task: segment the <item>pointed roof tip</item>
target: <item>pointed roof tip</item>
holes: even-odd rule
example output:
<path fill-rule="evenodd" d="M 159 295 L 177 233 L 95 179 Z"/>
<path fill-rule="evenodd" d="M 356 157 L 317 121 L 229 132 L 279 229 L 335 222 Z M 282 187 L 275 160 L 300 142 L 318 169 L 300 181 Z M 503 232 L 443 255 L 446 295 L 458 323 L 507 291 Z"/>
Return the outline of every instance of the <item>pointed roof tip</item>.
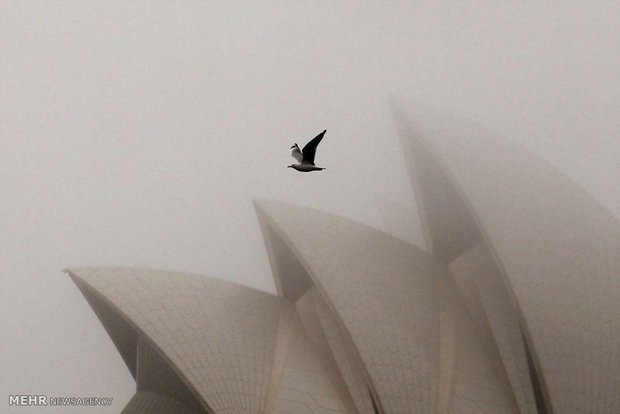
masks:
<path fill-rule="evenodd" d="M 61 270 L 69 276 L 74 283 L 78 283 L 77 282 L 82 280 L 82 279 L 78 274 L 79 270 L 78 270 L 71 268 L 65 268 Z"/>
<path fill-rule="evenodd" d="M 272 199 L 253 199 L 254 207 L 258 217 L 260 218 L 261 216 L 273 219 L 275 214 L 276 215 L 283 211 L 289 211 L 298 209 L 307 210 L 311 210 L 322 211 L 320 209 L 290 203 L 290 202 L 277 201 Z"/>
<path fill-rule="evenodd" d="M 81 266 L 83 267 L 78 267 L 64 268 L 63 271 L 65 273 L 74 281 L 88 281 L 91 276 L 92 276 L 93 272 L 99 269 L 103 270 L 108 269 L 114 269 L 114 267 L 89 267 Z"/>
<path fill-rule="evenodd" d="M 81 268 L 63 268 L 62 271 L 66 274 L 73 278 L 78 276 L 76 275 L 83 269 Z"/>
<path fill-rule="evenodd" d="M 62 270 L 64 273 L 73 274 L 79 273 L 81 271 L 87 270 L 92 268 L 86 267 L 71 267 L 67 268 L 63 268 Z"/>
<path fill-rule="evenodd" d="M 252 200 L 255 211 L 260 214 L 267 214 L 268 209 L 269 211 L 270 206 L 274 206 L 282 203 L 276 201 L 271 199 L 263 198 L 256 198 Z"/>
<path fill-rule="evenodd" d="M 287 206 L 294 207 L 294 205 L 287 203 L 271 199 L 263 198 L 256 198 L 252 200 L 255 209 L 265 212 L 267 210 L 271 207 L 280 206 Z"/>
<path fill-rule="evenodd" d="M 261 213 L 264 213 L 263 199 L 253 199 L 252 202 L 255 212 L 260 216 Z"/>
<path fill-rule="evenodd" d="M 91 268 L 85 267 L 71 267 L 69 268 L 63 268 L 62 271 L 70 275 L 75 275 L 83 271 L 89 270 Z"/>
<path fill-rule="evenodd" d="M 260 198 L 255 198 L 251 200 L 255 208 L 262 208 L 264 204 L 269 202 L 269 200 L 268 199 Z"/>
<path fill-rule="evenodd" d="M 421 101 L 418 99 L 392 95 L 387 97 L 387 99 L 392 115 L 396 122 L 406 123 L 413 127 L 414 123 L 414 119 L 423 119 L 431 115 L 446 114 L 446 110 L 436 104 Z"/>

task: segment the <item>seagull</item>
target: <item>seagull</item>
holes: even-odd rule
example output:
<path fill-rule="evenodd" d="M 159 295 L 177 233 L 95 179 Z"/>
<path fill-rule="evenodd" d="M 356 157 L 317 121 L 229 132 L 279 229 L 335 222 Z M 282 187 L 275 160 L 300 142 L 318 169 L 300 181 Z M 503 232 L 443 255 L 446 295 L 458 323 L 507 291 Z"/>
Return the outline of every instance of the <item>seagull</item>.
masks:
<path fill-rule="evenodd" d="M 297 143 L 296 143 L 290 148 L 291 156 L 295 158 L 298 162 L 298 164 L 289 165 L 288 168 L 292 168 L 301 172 L 307 172 L 324 170 L 326 168 L 316 167 L 314 161 L 317 146 L 323 138 L 326 132 L 326 129 L 304 146 L 303 150 L 300 149 Z"/>

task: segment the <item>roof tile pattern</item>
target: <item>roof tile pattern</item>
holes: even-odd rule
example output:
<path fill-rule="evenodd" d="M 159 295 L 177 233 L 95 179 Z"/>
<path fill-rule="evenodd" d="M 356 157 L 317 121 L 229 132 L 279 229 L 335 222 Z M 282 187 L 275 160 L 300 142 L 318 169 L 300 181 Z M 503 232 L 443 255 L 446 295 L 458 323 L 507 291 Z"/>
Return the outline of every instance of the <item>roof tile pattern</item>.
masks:
<path fill-rule="evenodd" d="M 274 414 L 347 414 L 339 400 L 322 361 L 317 354 L 309 338 L 304 333 L 299 316 L 295 315 L 292 321 L 286 359 L 283 369 L 274 409 Z"/>
<path fill-rule="evenodd" d="M 316 314 L 343 379 L 360 414 L 373 414 L 373 407 L 369 392 L 370 386 L 364 376 L 363 367 L 360 366 L 360 362 L 353 345 L 347 335 L 339 325 L 334 314 L 329 310 L 328 306 L 320 296 L 316 295 L 314 303 Z"/>
<path fill-rule="evenodd" d="M 449 281 L 447 288 L 447 298 L 451 299 L 454 313 L 454 362 L 452 374 L 451 398 L 448 413 L 459 414 L 484 412 L 482 413 L 506 414 L 519 412 L 519 410 L 499 354 L 491 338 L 482 335 L 466 308 L 463 300 L 453 284 Z"/>
<path fill-rule="evenodd" d="M 620 412 L 620 276 L 620 222 L 585 191 L 567 177 L 523 148 L 472 123 L 434 109 L 417 105 L 408 115 L 416 134 L 432 145 L 434 152 L 465 198 L 503 269 L 516 298 L 542 374 L 548 397 L 554 412 L 564 414 L 591 412 L 609 413 Z"/>
<path fill-rule="evenodd" d="M 217 414 L 263 413 L 273 359 L 279 314 L 280 298 L 245 287 L 185 273 L 131 269 L 71 269 L 71 273 L 81 279 L 106 298 L 153 342 L 169 360 L 171 364 L 186 381 Z"/>
<path fill-rule="evenodd" d="M 438 316 L 436 278 L 446 274 L 445 267 L 414 247 L 394 237 L 352 221 L 313 210 L 279 204 L 262 202 L 258 205 L 271 217 L 278 229 L 306 264 L 318 288 L 332 304 L 348 330 L 369 373 L 386 413 L 435 412 L 438 366 L 439 320 Z"/>
<path fill-rule="evenodd" d="M 479 308 L 479 312 L 472 312 L 477 326 L 485 332 L 489 330 L 500 354 L 515 396 L 523 413 L 536 412 L 534 397 L 518 315 L 511 300 L 491 255 L 484 243 L 474 247 L 453 261 L 450 265 L 451 272 L 455 279 L 460 282 L 460 286 L 469 287 L 475 295 L 467 300 L 469 308 Z"/>

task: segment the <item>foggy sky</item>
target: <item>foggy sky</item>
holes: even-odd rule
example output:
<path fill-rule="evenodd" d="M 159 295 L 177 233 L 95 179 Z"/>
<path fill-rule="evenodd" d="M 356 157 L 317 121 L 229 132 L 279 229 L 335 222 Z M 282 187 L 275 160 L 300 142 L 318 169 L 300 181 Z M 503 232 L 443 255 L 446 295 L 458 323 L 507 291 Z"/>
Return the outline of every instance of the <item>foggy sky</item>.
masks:
<path fill-rule="evenodd" d="M 431 2 L 297 2 L 123 1 L 3 1 L 0 6 L 0 158 L 0 268 L 2 283 L 0 346 L 0 411 L 5 412 L 8 394 L 46 394 L 52 396 L 113 396 L 111 408 L 41 409 L 46 412 L 119 412 L 134 392 L 134 382 L 100 323 L 62 268 L 80 266 L 134 266 L 194 272 L 274 292 L 271 273 L 252 203 L 253 198 L 267 198 L 314 207 L 383 228 L 380 205 L 411 208 L 408 227 L 419 232 L 414 202 L 387 99 L 411 99 L 448 110 L 497 132 L 498 138 L 518 141 L 581 185 L 620 219 L 620 43 L 620 6 L 613 2 L 446 2 L 442 5 Z M 294 141 L 302 146 L 324 128 L 328 130 L 315 159 L 326 171 L 301 175 L 285 167 L 294 161 L 287 152 Z M 14 407 L 20 413 L 40 411 Z"/>

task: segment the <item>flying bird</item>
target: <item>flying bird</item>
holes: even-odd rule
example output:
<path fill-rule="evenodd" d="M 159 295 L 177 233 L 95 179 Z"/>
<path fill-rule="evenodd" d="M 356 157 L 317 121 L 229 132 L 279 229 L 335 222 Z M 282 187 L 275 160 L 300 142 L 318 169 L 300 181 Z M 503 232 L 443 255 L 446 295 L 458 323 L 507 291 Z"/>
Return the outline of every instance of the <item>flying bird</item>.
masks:
<path fill-rule="evenodd" d="M 292 168 L 301 172 L 307 172 L 324 170 L 326 168 L 316 167 L 314 161 L 317 147 L 323 138 L 327 130 L 324 130 L 304 146 L 303 150 L 301 150 L 296 142 L 290 149 L 291 154 L 298 162 L 298 164 L 289 165 L 288 168 Z"/>

